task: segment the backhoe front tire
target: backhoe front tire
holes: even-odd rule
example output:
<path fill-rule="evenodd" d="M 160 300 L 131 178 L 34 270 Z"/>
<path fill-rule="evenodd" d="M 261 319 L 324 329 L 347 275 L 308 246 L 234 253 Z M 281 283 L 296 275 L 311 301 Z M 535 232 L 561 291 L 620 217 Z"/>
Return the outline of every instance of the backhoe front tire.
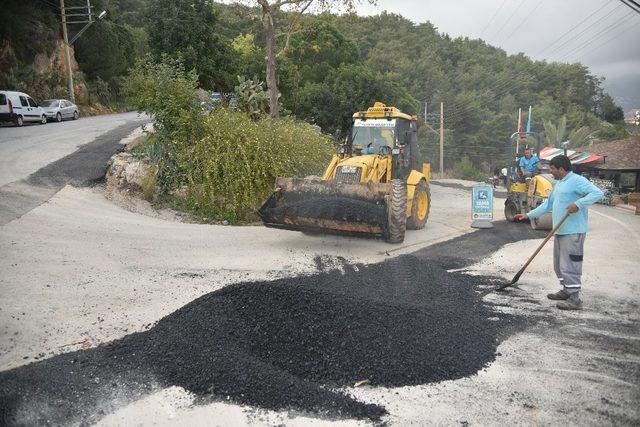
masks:
<path fill-rule="evenodd" d="M 392 193 L 388 202 L 387 211 L 388 209 L 388 224 L 385 239 L 388 243 L 403 243 L 405 234 L 407 221 L 406 209 L 407 211 L 407 196 L 406 183 L 402 180 L 392 180 Z"/>
<path fill-rule="evenodd" d="M 430 209 L 430 202 L 431 202 L 429 185 L 423 179 L 416 185 L 412 205 L 411 215 L 407 220 L 406 228 L 412 230 L 418 230 L 424 228 L 427 221 Z"/>

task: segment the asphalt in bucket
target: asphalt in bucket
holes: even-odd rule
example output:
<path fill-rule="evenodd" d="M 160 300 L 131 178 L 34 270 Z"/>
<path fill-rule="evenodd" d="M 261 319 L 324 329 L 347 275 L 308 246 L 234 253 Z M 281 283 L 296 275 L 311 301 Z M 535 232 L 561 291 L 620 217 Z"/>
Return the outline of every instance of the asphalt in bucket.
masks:
<path fill-rule="evenodd" d="M 306 198 L 302 198 L 298 195 L 288 195 L 278 201 L 275 206 L 267 206 L 262 209 L 267 217 L 275 216 L 279 217 L 324 219 L 342 221 L 372 224 L 382 226 L 386 226 L 386 210 L 383 200 L 362 200 L 351 197 L 329 196 L 318 196 Z"/>
<path fill-rule="evenodd" d="M 158 388 L 180 386 L 198 396 L 200 403 L 221 399 L 268 409 L 302 411 L 324 417 L 379 420 L 387 412 L 383 406 L 358 400 L 347 391 L 357 381 L 368 380 L 372 386 L 398 387 L 460 378 L 475 374 L 494 360 L 499 342 L 519 325 L 520 320 L 494 310 L 481 300 L 481 289 L 494 282 L 494 278 L 472 276 L 446 270 L 470 263 L 514 239 L 526 238 L 527 228 L 504 223 L 490 234 L 482 231 L 408 255 L 367 266 L 349 266 L 315 275 L 260 282 L 237 283 L 203 296 L 164 318 L 148 331 L 133 334 L 96 348 L 65 354 L 0 373 L 0 413 L 4 424 L 39 424 L 90 423 Z"/>

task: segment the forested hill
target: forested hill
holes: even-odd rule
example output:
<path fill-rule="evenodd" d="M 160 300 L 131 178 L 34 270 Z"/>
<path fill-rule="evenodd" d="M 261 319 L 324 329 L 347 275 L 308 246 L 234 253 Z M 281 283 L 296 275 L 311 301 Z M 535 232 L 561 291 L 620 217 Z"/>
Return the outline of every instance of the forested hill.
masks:
<path fill-rule="evenodd" d="M 623 113 L 602 89 L 601 80 L 582 65 L 536 62 L 523 55 L 510 55 L 481 41 L 450 37 L 440 33 L 431 23 L 416 24 L 401 16 L 385 13 L 371 17 L 325 14 L 304 16 L 303 25 L 306 31 L 294 35 L 287 51 L 279 58 L 278 79 L 283 109 L 300 118 L 317 123 L 327 132 L 347 128 L 351 114 L 378 99 L 422 116 L 426 100 L 430 112 L 438 113 L 440 101 L 445 104 L 446 158 L 448 165 L 465 154 L 479 164 L 491 157 L 503 154 L 503 143 L 515 129 L 518 108 L 527 109 L 532 104 L 534 113 L 533 130 L 543 133 L 543 122 L 557 123 L 566 115 L 567 135 L 573 130 L 573 137 L 607 139 L 624 136 Z M 159 60 L 162 56 L 180 57 L 188 68 L 196 69 L 202 88 L 219 91 L 232 91 L 238 75 L 264 80 L 265 71 L 264 37 L 258 11 L 247 6 L 212 4 L 205 0 L 91 0 L 96 10 L 107 9 L 109 18 L 93 25 L 75 44 L 80 78 L 88 83 L 90 95 L 106 103 L 117 101 L 128 69 L 138 57 L 148 54 Z M 55 44 L 49 39 L 60 36 L 58 11 L 54 0 L 6 0 L 1 17 L 0 86 L 33 91 L 36 97 L 47 87 L 64 93 L 64 80 L 59 68 L 50 67 L 44 77 L 35 72 L 33 64 L 38 50 L 55 52 Z M 438 136 L 423 125 L 420 133 L 430 153 Z M 66 0 L 68 5 L 85 4 L 85 0 Z M 287 16 L 279 16 L 280 24 Z"/>
<path fill-rule="evenodd" d="M 464 154 L 477 159 L 493 154 L 502 154 L 503 143 L 516 128 L 518 107 L 527 110 L 529 105 L 533 106 L 533 130 L 544 134 L 543 121 L 557 122 L 566 114 L 568 129 L 577 130 L 581 128 L 583 136 L 597 131 L 596 137 L 607 139 L 624 135 L 623 112 L 602 89 L 602 79 L 590 73 L 587 67 L 579 63 L 567 64 L 534 61 L 525 55 L 507 55 L 504 50 L 488 45 L 483 40 L 451 37 L 440 33 L 429 22 L 416 25 L 403 17 L 384 13 L 378 16 L 363 18 L 338 18 L 334 21 L 339 30 L 360 45 L 361 59 L 369 67 L 400 83 L 415 98 L 422 101 L 427 100 L 431 111 L 437 112 L 440 102 L 444 103 L 446 128 L 450 129 L 448 142 L 452 146 L 448 151 L 452 158 Z"/>
<path fill-rule="evenodd" d="M 492 157 L 504 155 L 504 143 L 515 130 L 518 108 L 533 107 L 533 131 L 544 134 L 544 120 L 556 124 L 565 116 L 567 120 L 566 140 L 571 130 L 581 131 L 573 134 L 583 140 L 585 136 L 607 139 L 625 136 L 623 112 L 602 89 L 602 78 L 593 75 L 583 64 L 565 64 L 534 61 L 523 54 L 511 55 L 478 39 L 453 38 L 441 33 L 429 22 L 417 24 L 399 15 L 383 13 L 372 17 L 326 14 L 306 18 L 307 32 L 295 37 L 290 51 L 280 67 L 280 87 L 285 107 L 303 118 L 317 122 L 327 131 L 346 126 L 352 112 L 361 108 L 377 96 L 406 110 L 423 115 L 425 101 L 430 112 L 439 113 L 439 102 L 444 102 L 446 137 L 446 159 L 448 166 L 465 154 L 479 164 Z M 247 9 L 236 6 L 223 6 L 219 25 L 229 38 L 240 32 L 255 34 L 257 44 L 262 40 L 260 22 L 251 23 Z M 428 142 L 428 152 L 433 158 L 438 136 L 422 126 L 421 139 Z M 432 127 L 438 128 L 437 117 L 429 116 Z"/>

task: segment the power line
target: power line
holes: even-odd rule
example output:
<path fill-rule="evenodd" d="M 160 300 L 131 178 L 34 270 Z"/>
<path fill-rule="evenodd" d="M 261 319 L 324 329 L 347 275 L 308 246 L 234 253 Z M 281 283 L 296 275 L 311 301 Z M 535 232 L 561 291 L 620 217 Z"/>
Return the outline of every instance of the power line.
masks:
<path fill-rule="evenodd" d="M 588 31 L 596 25 L 605 20 L 620 9 L 614 8 L 605 15 L 601 17 L 591 25 L 586 27 L 580 32 L 571 38 L 562 43 L 547 54 L 549 58 L 552 57 L 562 50 L 563 47 L 580 38 L 584 33 Z"/>
<path fill-rule="evenodd" d="M 527 74 L 524 72 L 519 72 L 512 76 L 506 76 L 498 80 L 498 85 L 483 90 L 487 91 L 491 90 L 494 92 L 493 96 L 489 97 L 489 100 L 493 99 L 494 100 L 501 95 L 498 92 L 512 88 L 518 85 L 520 83 L 513 82 L 513 79 Z M 454 114 L 448 116 L 454 120 L 457 118 L 465 118 L 469 109 L 464 105 L 454 108 Z M 622 34 L 621 32 L 613 37 L 608 39 L 604 42 L 586 52 L 585 55 L 580 55 L 583 57 L 592 51 L 597 49 Z M 591 42 L 590 41 L 574 49 L 570 53 L 574 53 L 581 50 L 584 50 L 584 47 L 588 46 Z M 608 33 L 613 28 L 606 28 L 603 30 L 608 30 L 604 34 Z M 629 28 L 628 28 L 622 32 L 627 32 Z"/>
<path fill-rule="evenodd" d="M 497 37 L 508 24 L 516 13 L 524 3 L 525 1 L 526 0 L 521 0 L 517 7 L 514 10 L 512 14 L 511 14 L 495 35 Z"/>
<path fill-rule="evenodd" d="M 597 33 L 590 39 L 576 48 L 573 53 L 577 53 L 592 45 L 592 43 L 596 41 L 609 33 L 614 30 L 618 29 L 625 24 L 630 20 L 634 18 L 634 12 L 628 12 L 626 16 L 621 20 L 612 24 L 608 27 L 601 30 Z"/>
<path fill-rule="evenodd" d="M 629 7 L 637 13 L 640 13 L 640 4 L 633 0 L 619 0 L 623 3 Z"/>
<path fill-rule="evenodd" d="M 56 12 L 59 12 L 60 10 L 59 6 L 51 2 L 54 0 L 40 0 L 43 4 L 48 6 L 56 10 Z"/>
<path fill-rule="evenodd" d="M 545 0 L 540 0 L 534 8 L 516 25 L 511 33 L 502 40 L 499 44 L 501 45 L 507 40 L 511 38 L 515 33 L 527 20 L 541 5 L 544 1 Z"/>
<path fill-rule="evenodd" d="M 479 38 L 482 39 L 482 37 L 487 29 L 493 21 L 505 4 L 507 0 L 503 0 L 503 1 L 481 32 Z"/>
<path fill-rule="evenodd" d="M 492 91 L 493 95 L 486 99 L 483 99 L 483 102 L 494 100 L 502 95 L 501 92 L 511 89 L 524 83 L 514 80 L 523 76 L 530 75 L 526 72 L 522 71 L 511 75 L 507 75 L 502 77 L 497 80 L 492 88 L 485 88 L 484 93 Z M 469 117 L 471 113 L 466 105 L 461 105 L 454 102 L 454 106 L 446 116 L 447 121 L 461 120 Z M 541 53 L 547 50 L 590 19 L 610 4 L 605 4 L 594 11 L 563 34 L 552 43 L 539 52 Z M 591 42 L 591 40 L 579 46 L 565 50 L 569 47 L 567 41 L 555 47 L 553 52 L 558 52 L 564 51 L 568 54 L 579 52 L 584 50 Z M 619 33 L 593 48 L 588 51 L 583 52 L 585 55 L 599 48 L 623 33 Z M 612 14 L 616 9 L 614 9 L 594 22 L 592 26 L 601 22 Z M 606 27 L 598 33 L 604 35 L 611 31 L 611 27 Z M 584 34 L 583 30 L 578 36 Z M 622 32 L 628 31 L 629 27 Z M 453 104 L 448 101 L 447 105 Z"/>
<path fill-rule="evenodd" d="M 538 56 L 548 49 L 563 38 L 574 30 L 588 20 L 594 15 L 606 7 L 611 3 L 606 3 L 593 12 L 588 16 L 578 23 L 564 33 L 562 35 L 549 45 L 548 45 L 543 49 L 539 52 L 534 55 L 534 56 Z"/>
<path fill-rule="evenodd" d="M 586 52 L 590 53 L 594 52 L 614 39 L 621 36 L 621 35 L 626 33 L 631 29 L 636 28 L 636 24 L 632 24 L 622 31 L 616 34 L 612 37 L 606 40 L 602 43 L 593 48 Z M 582 55 L 583 58 L 587 55 Z"/>

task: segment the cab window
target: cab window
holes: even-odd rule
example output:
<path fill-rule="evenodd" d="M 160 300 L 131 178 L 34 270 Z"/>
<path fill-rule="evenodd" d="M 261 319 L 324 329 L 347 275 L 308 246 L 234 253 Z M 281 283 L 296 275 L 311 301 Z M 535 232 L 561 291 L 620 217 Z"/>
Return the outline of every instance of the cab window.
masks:
<path fill-rule="evenodd" d="M 33 99 L 29 98 L 28 99 L 28 103 L 30 107 L 37 107 L 37 105 Z"/>
<path fill-rule="evenodd" d="M 411 129 L 409 121 L 402 119 L 398 119 L 398 140 L 401 145 L 410 145 L 410 140 L 409 133 Z"/>
<path fill-rule="evenodd" d="M 28 107 L 28 103 L 26 97 L 22 96 L 19 96 L 20 102 L 23 107 Z"/>
<path fill-rule="evenodd" d="M 6 95 L 4 94 L 0 94 L 0 105 L 5 105 L 7 104 L 6 99 Z"/>
<path fill-rule="evenodd" d="M 359 146 L 363 148 L 367 148 L 371 149 L 371 152 L 377 154 L 383 146 L 393 147 L 394 133 L 394 129 L 391 127 L 355 127 L 353 137 L 353 146 L 355 147 Z"/>

